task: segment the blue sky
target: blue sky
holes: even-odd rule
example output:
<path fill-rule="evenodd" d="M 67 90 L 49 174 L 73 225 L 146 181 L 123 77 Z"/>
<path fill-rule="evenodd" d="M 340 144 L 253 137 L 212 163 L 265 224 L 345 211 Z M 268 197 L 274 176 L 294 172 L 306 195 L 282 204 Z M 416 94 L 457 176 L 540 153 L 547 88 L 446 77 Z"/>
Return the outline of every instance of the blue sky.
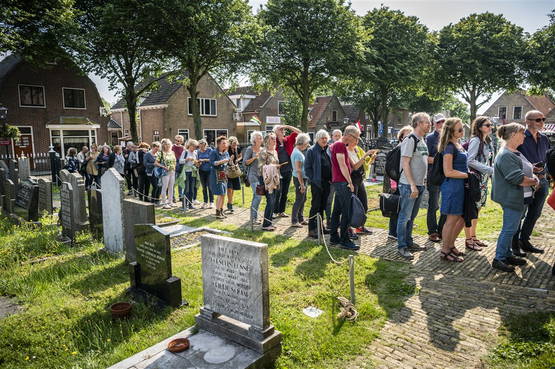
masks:
<path fill-rule="evenodd" d="M 432 30 L 438 30 L 450 23 L 455 23 L 460 19 L 472 13 L 491 12 L 504 15 L 508 20 L 522 27 L 524 31 L 532 33 L 538 29 L 548 24 L 548 13 L 555 8 L 555 0 L 483 0 L 479 1 L 471 0 L 382 0 L 378 1 L 358 0 L 351 0 L 352 7 L 358 15 L 363 15 L 370 10 L 383 4 L 393 9 L 398 9 L 409 15 L 418 17 L 422 23 Z M 90 76 L 96 84 L 102 97 L 114 104 L 117 99 L 114 92 L 108 90 L 107 82 L 95 76 Z M 249 2 L 255 11 L 262 5 L 266 3 L 266 0 L 250 0 Z"/>

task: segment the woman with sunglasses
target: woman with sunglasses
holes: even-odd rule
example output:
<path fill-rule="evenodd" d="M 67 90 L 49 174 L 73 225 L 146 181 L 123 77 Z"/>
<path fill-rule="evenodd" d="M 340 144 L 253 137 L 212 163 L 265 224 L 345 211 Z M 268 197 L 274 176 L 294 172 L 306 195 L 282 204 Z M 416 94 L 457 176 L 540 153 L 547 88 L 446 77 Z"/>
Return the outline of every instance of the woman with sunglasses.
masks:
<path fill-rule="evenodd" d="M 480 182 L 480 191 L 481 195 L 480 199 L 476 204 L 477 209 L 479 214 L 480 209 L 485 205 L 488 194 L 488 185 L 489 179 L 493 174 L 492 157 L 493 149 L 490 136 L 492 129 L 492 124 L 488 117 L 480 116 L 473 121 L 471 130 L 472 136 L 468 145 L 468 167 L 473 171 L 479 174 Z M 472 220 L 471 227 L 465 227 L 465 236 L 466 234 L 465 246 L 470 249 L 479 251 L 483 247 L 488 245 L 477 239 L 476 234 L 477 224 L 478 218 Z"/>
<path fill-rule="evenodd" d="M 468 177 L 467 154 L 459 141 L 463 137 L 464 133 L 463 125 L 461 119 L 457 118 L 450 118 L 445 121 L 442 130 L 438 150 L 443 156 L 443 168 L 445 179 L 440 187 L 442 200 L 440 209 L 441 213 L 446 215 L 446 221 L 442 231 L 442 241 L 441 258 L 448 261 L 457 262 L 462 262 L 464 254 L 455 248 L 455 241 L 458 235 L 462 230 L 464 226 L 463 209 L 464 211 L 464 182 Z"/>

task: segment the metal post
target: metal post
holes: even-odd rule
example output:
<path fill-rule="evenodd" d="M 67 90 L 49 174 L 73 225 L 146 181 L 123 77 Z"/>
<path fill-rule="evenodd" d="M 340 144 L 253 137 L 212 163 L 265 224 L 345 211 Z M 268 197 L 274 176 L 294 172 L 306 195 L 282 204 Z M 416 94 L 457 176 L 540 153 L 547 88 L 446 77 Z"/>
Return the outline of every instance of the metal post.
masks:
<path fill-rule="evenodd" d="M 245 198 L 244 185 L 241 185 L 242 199 L 242 206 L 244 209 L 245 205 Z M 254 194 L 253 195 L 254 197 Z"/>
<path fill-rule="evenodd" d="M 59 162 L 57 157 L 57 153 L 54 151 L 53 146 L 50 146 L 50 149 L 48 153 L 49 154 L 51 170 L 52 183 L 54 183 L 60 185 L 60 184 L 57 177 L 58 172 L 58 168 Z"/>
<path fill-rule="evenodd" d="M 321 244 L 322 242 L 322 219 L 319 213 L 317 215 L 317 228 L 318 240 L 318 244 Z"/>
<path fill-rule="evenodd" d="M 354 257 L 353 255 L 349 255 L 349 276 L 350 292 L 351 302 L 354 306 L 355 302 L 355 293 L 354 272 Z"/>

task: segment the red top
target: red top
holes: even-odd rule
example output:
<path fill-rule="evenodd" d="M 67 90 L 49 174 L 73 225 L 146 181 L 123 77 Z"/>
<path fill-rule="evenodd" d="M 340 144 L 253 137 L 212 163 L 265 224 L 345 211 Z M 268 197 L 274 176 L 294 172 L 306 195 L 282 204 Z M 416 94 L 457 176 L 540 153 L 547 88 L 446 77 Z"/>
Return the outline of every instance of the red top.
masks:
<path fill-rule="evenodd" d="M 184 146 L 183 145 L 179 145 L 179 146 L 174 144 L 173 146 L 172 144 L 172 151 L 173 151 L 175 156 L 177 160 L 178 162 L 184 150 Z"/>
<path fill-rule="evenodd" d="M 283 144 L 288 155 L 290 156 L 295 147 L 295 144 L 296 138 L 298 134 L 297 132 L 293 132 L 289 135 L 284 137 L 283 142 Z"/>
<path fill-rule="evenodd" d="M 330 148 L 331 153 L 332 175 L 332 183 L 345 182 L 349 182 L 349 180 L 344 177 L 341 171 L 337 158 L 337 154 L 343 154 L 345 163 L 347 166 L 349 173 L 352 171 L 351 166 L 348 154 L 347 147 L 342 141 L 334 142 Z"/>

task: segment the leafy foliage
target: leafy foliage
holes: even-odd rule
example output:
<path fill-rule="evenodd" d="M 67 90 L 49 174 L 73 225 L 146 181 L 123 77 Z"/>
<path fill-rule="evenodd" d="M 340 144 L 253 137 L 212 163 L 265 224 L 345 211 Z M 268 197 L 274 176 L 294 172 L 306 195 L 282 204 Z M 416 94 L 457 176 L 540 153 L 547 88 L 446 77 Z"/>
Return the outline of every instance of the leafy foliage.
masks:
<path fill-rule="evenodd" d="M 254 81 L 270 87 L 281 86 L 290 88 L 302 102 L 301 129 L 306 132 L 308 119 L 308 107 L 313 94 L 316 89 L 331 82 L 333 78 L 349 74 L 356 61 L 362 54 L 363 47 L 361 40 L 365 37 L 358 20 L 349 6 L 342 0 L 269 0 L 258 16 L 263 29 L 263 39 L 254 56 L 251 76 Z"/>
<path fill-rule="evenodd" d="M 555 90 L 555 8 L 550 14 L 550 24 L 535 32 L 528 40 L 528 47 L 525 56 L 525 64 L 528 80 L 532 85 L 544 89 L 548 89 Z"/>

